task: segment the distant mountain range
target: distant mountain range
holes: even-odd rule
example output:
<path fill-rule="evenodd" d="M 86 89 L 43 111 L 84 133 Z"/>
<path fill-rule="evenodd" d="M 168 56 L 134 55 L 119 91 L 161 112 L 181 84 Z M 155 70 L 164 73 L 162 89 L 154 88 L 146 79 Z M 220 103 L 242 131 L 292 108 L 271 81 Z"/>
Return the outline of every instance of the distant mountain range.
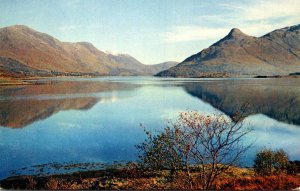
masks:
<path fill-rule="evenodd" d="M 157 65 L 145 65 L 129 55 L 121 54 L 116 55 L 103 52 L 94 47 L 91 43 L 85 42 L 69 43 L 71 42 L 62 42 L 47 34 L 38 32 L 28 27 L 20 25 L 16 25 L 0 29 L 0 76 L 46 76 L 69 75 L 92 75 L 96 76 L 111 75 L 152 75 L 175 65 L 179 63 L 174 62 L 170 62 Z"/>
<path fill-rule="evenodd" d="M 286 75 L 293 73 L 300 72 L 300 25 L 293 26 L 276 30 L 261 37 L 248 36 L 236 28 L 232 29 L 229 34 L 209 47 L 196 54 L 189 57 L 179 64 L 167 70 L 158 73 L 157 76 L 168 77 L 223 77 L 246 76 L 250 76 L 265 75 L 269 76 L 278 75 Z"/>

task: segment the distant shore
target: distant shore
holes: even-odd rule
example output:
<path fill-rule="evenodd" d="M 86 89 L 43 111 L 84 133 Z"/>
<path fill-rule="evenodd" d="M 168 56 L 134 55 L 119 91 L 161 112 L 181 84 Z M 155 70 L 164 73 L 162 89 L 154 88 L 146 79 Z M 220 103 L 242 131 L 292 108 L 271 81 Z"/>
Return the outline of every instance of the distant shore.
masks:
<path fill-rule="evenodd" d="M 4 86 L 15 85 L 27 85 L 30 84 L 26 82 L 21 79 L 17 78 L 5 77 L 0 77 L 0 86 Z"/>
<path fill-rule="evenodd" d="M 42 79 L 52 79 L 65 78 L 69 78 L 71 77 L 76 78 L 80 77 L 81 78 L 94 78 L 94 76 L 62 76 L 44 77 L 35 76 L 33 77 L 0 77 L 0 87 L 2 86 L 19 85 L 28 85 L 41 84 L 36 82 L 39 80 Z"/>
<path fill-rule="evenodd" d="M 105 77 L 109 77 L 107 76 L 91 76 L 83 75 L 81 76 L 54 76 L 48 77 L 38 76 L 24 77 L 20 77 L 4 76 L 0 77 L 0 86 L 20 85 L 29 85 L 36 84 L 36 80 L 43 79 L 47 79 L 66 78 L 86 78 Z M 279 75 L 269 76 L 261 75 L 249 77 L 252 78 L 300 78 L 300 73 L 296 72 L 298 73 L 294 73 L 287 75 Z M 205 76 L 201 77 L 193 77 L 196 78 L 230 78 L 230 76 L 214 76 L 216 77 L 210 76 Z M 185 78 L 183 77 L 172 77 L 175 78 Z M 235 77 L 238 78 L 245 78 L 244 76 L 242 77 Z"/>
<path fill-rule="evenodd" d="M 255 76 L 255 78 L 300 78 L 300 72 L 295 72 L 297 73 L 292 73 L 288 75 L 277 75 L 269 76 L 263 75 Z"/>

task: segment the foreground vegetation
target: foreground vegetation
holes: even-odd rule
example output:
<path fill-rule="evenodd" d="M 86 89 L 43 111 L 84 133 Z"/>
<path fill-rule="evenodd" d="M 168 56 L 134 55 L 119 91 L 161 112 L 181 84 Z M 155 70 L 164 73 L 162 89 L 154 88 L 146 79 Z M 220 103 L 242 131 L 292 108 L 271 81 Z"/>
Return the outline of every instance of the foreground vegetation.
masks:
<path fill-rule="evenodd" d="M 0 183 L 2 188 L 9 189 L 187 189 L 189 186 L 186 181 L 185 174 L 181 173 L 174 179 L 170 182 L 168 179 L 168 171 L 147 172 L 137 168 L 135 164 L 131 164 L 126 167 L 118 169 L 111 169 L 94 171 L 80 172 L 70 174 L 46 176 L 39 177 L 35 176 L 25 176 L 13 177 L 1 181 Z M 214 189 L 233 190 L 277 190 L 282 189 L 286 190 L 290 189 L 294 189 L 300 186 L 300 174 L 283 174 L 263 176 L 255 174 L 254 169 L 244 168 L 232 167 L 215 181 Z M 194 185 L 194 189 L 201 189 L 201 185 L 199 185 L 198 175 L 196 171 L 191 173 Z"/>
<path fill-rule="evenodd" d="M 171 121 L 161 132 L 156 135 L 152 135 L 151 132 L 145 131 L 148 136 L 144 143 L 136 147 L 141 151 L 140 157 L 142 168 L 151 171 L 162 170 L 166 168 L 170 170 L 169 177 L 170 182 L 182 173 L 184 174 L 185 181 L 189 185 L 185 188 L 192 189 L 196 187 L 203 189 L 211 189 L 215 187 L 216 180 L 231 167 L 239 165 L 239 160 L 249 147 L 249 145 L 243 145 L 242 140 L 252 129 L 244 127 L 242 121 L 243 115 L 239 113 L 235 114 L 231 119 L 221 114 L 208 115 L 204 113 L 200 113 L 193 111 L 181 112 L 175 122 Z M 194 172 L 197 176 L 193 177 L 192 172 Z M 193 181 L 196 177 L 197 181 Z"/>

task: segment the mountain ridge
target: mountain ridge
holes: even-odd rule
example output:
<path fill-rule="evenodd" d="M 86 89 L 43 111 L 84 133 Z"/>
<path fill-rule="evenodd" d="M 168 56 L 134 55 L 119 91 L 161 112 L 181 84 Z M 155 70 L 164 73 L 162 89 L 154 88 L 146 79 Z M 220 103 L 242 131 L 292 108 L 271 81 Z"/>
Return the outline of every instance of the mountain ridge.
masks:
<path fill-rule="evenodd" d="M 227 35 L 209 47 L 187 58 L 176 66 L 156 74 L 156 76 L 171 77 L 230 77 L 245 76 L 268 75 L 287 75 L 291 73 L 300 71 L 300 25 L 293 26 L 275 30 L 260 37 L 255 37 L 244 34 L 242 31 L 236 28 L 231 29 Z"/>
<path fill-rule="evenodd" d="M 45 33 L 39 32 L 24 25 L 14 25 L 8 27 L 0 28 L 0 74 L 3 76 L 10 76 L 14 77 L 23 76 L 46 76 L 69 75 L 74 75 L 78 76 L 83 75 L 101 76 L 114 75 L 153 75 L 159 71 L 156 66 L 151 66 L 149 71 L 149 66 L 143 64 L 130 55 L 124 54 L 113 55 L 104 52 L 98 49 L 90 42 L 63 42 Z"/>

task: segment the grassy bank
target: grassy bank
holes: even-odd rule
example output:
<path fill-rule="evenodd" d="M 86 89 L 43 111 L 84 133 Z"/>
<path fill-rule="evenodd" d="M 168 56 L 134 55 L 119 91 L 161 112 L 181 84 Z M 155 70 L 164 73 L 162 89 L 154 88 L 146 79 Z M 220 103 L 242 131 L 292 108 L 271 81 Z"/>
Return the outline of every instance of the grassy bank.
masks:
<path fill-rule="evenodd" d="M 178 177 L 172 181 L 168 181 L 168 171 L 147 172 L 134 168 L 128 166 L 123 168 L 92 171 L 78 172 L 70 174 L 60 174 L 48 176 L 21 176 L 11 177 L 0 181 L 1 187 L 5 189 L 186 189 L 188 186 L 183 173 L 179 173 Z M 286 174 L 267 176 L 256 176 L 253 169 L 232 167 L 229 171 L 220 177 L 216 182 L 215 189 L 236 190 L 261 190 L 294 189 L 300 186 L 300 174 L 292 175 L 284 175 Z M 192 173 L 193 180 L 195 187 L 194 189 L 199 189 L 197 186 L 197 173 Z"/>

